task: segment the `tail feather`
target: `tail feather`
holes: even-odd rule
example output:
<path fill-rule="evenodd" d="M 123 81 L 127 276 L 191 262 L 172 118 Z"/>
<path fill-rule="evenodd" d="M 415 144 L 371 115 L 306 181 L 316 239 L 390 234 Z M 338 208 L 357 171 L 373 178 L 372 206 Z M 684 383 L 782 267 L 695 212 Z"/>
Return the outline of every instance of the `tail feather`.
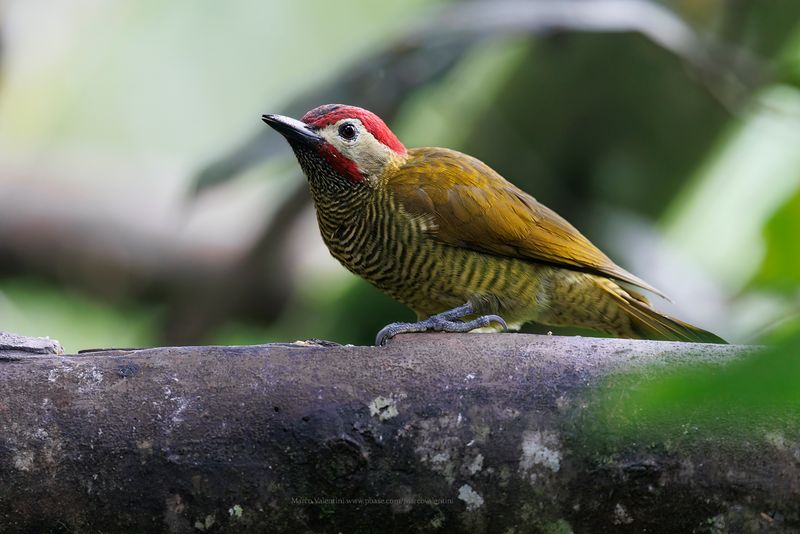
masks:
<path fill-rule="evenodd" d="M 728 344 L 725 340 L 712 333 L 659 312 L 652 308 L 645 297 L 629 289 L 622 292 L 608 291 L 617 300 L 618 304 L 627 314 L 631 322 L 632 328 L 637 335 L 644 339 L 665 340 L 705 343 Z"/>

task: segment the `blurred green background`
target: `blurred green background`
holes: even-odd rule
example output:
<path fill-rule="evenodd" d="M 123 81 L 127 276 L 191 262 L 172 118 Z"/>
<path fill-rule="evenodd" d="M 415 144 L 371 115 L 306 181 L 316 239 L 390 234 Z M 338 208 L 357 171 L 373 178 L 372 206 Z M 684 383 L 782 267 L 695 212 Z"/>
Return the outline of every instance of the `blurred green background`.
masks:
<path fill-rule="evenodd" d="M 299 2 L 155 0 L 41 2 L 6 0 L 0 12 L 0 330 L 59 339 L 70 353 L 88 347 L 213 343 L 257 343 L 322 338 L 353 344 L 370 343 L 383 323 L 413 318 L 411 312 L 350 274 L 327 254 L 318 233 L 302 175 L 283 140 L 260 123 L 261 113 L 300 114 L 307 109 L 331 101 L 366 106 L 384 117 L 407 146 L 442 145 L 475 155 L 570 220 L 620 264 L 663 290 L 673 302 L 655 301 L 657 307 L 736 342 L 765 342 L 800 329 L 800 5 L 796 0 L 727 0 L 550 2 L 316 1 Z"/>

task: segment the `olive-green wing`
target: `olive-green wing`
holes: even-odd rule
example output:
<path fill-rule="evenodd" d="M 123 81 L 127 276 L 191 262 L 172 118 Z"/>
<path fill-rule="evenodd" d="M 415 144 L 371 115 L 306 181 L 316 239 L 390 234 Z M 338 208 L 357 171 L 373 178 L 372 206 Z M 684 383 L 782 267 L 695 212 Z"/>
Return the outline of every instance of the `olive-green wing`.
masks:
<path fill-rule="evenodd" d="M 496 255 L 531 260 L 607 276 L 639 287 L 663 296 L 658 290 L 615 264 L 566 220 L 512 184 L 479 160 L 452 150 L 433 148 L 410 149 L 408 161 L 387 177 L 389 187 L 402 207 L 410 214 L 427 218 L 431 223 L 431 234 L 444 243 Z"/>

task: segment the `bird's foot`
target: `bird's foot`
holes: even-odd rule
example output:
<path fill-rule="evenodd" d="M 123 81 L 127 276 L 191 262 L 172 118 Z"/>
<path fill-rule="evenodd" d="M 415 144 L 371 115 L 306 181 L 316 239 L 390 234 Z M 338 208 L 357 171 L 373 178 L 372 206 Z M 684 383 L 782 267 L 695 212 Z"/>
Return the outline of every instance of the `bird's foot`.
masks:
<path fill-rule="evenodd" d="M 497 315 L 484 315 L 469 321 L 460 321 L 459 319 L 475 313 L 473 308 L 470 304 L 466 304 L 414 323 L 391 323 L 379 331 L 376 337 L 376 346 L 382 346 L 389 339 L 399 334 L 406 333 L 415 333 L 431 331 L 438 332 L 468 332 L 477 328 L 485 327 L 493 323 L 498 323 L 504 331 L 508 329 L 505 320 Z"/>

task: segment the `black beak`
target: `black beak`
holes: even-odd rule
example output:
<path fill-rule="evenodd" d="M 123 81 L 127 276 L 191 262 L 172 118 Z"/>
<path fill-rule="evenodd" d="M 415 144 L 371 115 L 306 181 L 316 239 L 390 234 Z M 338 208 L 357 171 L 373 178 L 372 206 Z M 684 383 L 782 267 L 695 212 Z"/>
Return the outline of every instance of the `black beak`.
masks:
<path fill-rule="evenodd" d="M 323 138 L 310 128 L 304 123 L 289 117 L 275 114 L 266 114 L 261 116 L 264 122 L 281 134 L 288 140 L 310 145 L 315 145 L 322 142 Z"/>

